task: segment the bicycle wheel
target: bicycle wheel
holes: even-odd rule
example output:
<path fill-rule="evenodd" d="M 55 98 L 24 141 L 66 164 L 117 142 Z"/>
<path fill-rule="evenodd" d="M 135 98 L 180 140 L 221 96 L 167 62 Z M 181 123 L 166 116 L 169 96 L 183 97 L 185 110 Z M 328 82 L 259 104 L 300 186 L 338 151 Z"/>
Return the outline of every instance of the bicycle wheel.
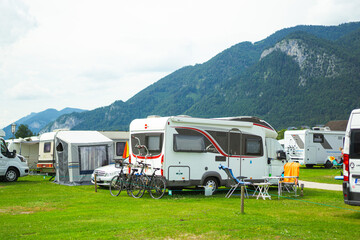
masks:
<path fill-rule="evenodd" d="M 151 180 L 150 185 L 148 190 L 151 197 L 155 199 L 159 199 L 162 198 L 165 193 L 166 189 L 166 182 L 163 177 L 158 177 L 156 176 Z"/>
<path fill-rule="evenodd" d="M 132 197 L 137 198 L 141 198 L 143 196 L 145 188 L 145 185 L 141 177 L 139 176 L 133 175 L 130 180 L 130 182 L 129 189 Z"/>
<path fill-rule="evenodd" d="M 110 184 L 109 188 L 110 190 L 110 194 L 113 196 L 118 196 L 120 193 L 123 187 L 123 181 L 121 181 L 121 177 L 119 176 L 114 176 L 111 181 Z"/>

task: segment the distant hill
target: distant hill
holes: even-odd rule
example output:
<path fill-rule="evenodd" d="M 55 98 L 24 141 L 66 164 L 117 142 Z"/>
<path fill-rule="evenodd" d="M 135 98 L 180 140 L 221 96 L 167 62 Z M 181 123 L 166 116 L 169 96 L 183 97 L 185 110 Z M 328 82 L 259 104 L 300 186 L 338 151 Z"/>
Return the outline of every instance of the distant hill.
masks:
<path fill-rule="evenodd" d="M 87 110 L 85 110 L 73 108 L 64 108 L 63 110 L 59 111 L 55 109 L 47 109 L 41 112 L 37 113 L 32 113 L 20 119 L 15 122 L 17 126 L 17 127 L 21 124 L 28 125 L 29 128 L 32 132 L 37 134 L 43 128 L 49 123 L 52 121 L 56 120 L 59 116 L 66 114 L 77 112 L 83 112 Z M 7 125 L 3 130 L 5 131 L 6 135 L 5 139 L 11 138 L 12 136 L 11 129 L 11 125 Z"/>
<path fill-rule="evenodd" d="M 146 88 L 127 101 L 117 101 L 108 106 L 82 113 L 73 113 L 62 116 L 46 127 L 43 131 L 49 131 L 55 128 L 68 127 L 72 129 L 127 130 L 132 119 L 145 117 L 149 115 L 175 115 L 184 114 L 196 117 L 220 117 L 244 115 L 249 115 L 261 117 L 278 129 L 294 126 L 323 124 L 331 120 L 340 120 L 347 119 L 352 109 L 360 106 L 360 51 L 360 21 L 336 26 L 298 26 L 280 30 L 263 40 L 255 43 L 245 42 L 239 43 L 220 53 L 205 63 L 184 67 L 172 73 Z"/>

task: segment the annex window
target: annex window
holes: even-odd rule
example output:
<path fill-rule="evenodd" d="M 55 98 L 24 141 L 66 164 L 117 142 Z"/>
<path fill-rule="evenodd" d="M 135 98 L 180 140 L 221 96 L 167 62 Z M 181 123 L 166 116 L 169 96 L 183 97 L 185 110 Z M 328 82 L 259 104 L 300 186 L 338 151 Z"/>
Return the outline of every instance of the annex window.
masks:
<path fill-rule="evenodd" d="M 263 154 L 263 149 L 262 138 L 258 136 L 245 134 L 243 136 L 244 142 L 243 147 L 244 145 L 244 155 L 258 156 L 262 156 Z"/>
<path fill-rule="evenodd" d="M 51 142 L 45 142 L 44 145 L 44 153 L 48 153 L 51 152 Z"/>
<path fill-rule="evenodd" d="M 350 156 L 351 158 L 355 158 L 360 159 L 360 129 L 355 129 L 357 130 L 352 130 L 351 133 L 350 151 Z"/>
<path fill-rule="evenodd" d="M 99 145 L 97 146 L 81 146 L 80 145 L 79 150 L 80 174 L 91 174 L 96 168 L 110 164 L 109 163 L 108 157 L 107 146 L 105 145 Z"/>
<path fill-rule="evenodd" d="M 126 143 L 127 142 L 116 142 L 116 156 L 120 156 L 122 157 L 123 155 Z"/>
<path fill-rule="evenodd" d="M 324 138 L 323 134 L 314 134 L 313 137 L 313 142 L 316 143 L 324 143 Z"/>
<path fill-rule="evenodd" d="M 207 146 L 212 146 L 212 145 L 208 139 L 201 133 L 197 131 L 189 129 L 183 129 L 179 128 L 175 130 L 179 133 L 173 135 L 173 150 L 176 152 L 205 152 Z"/>
<path fill-rule="evenodd" d="M 151 155 L 158 155 L 160 154 L 162 150 L 163 140 L 163 133 L 139 133 L 137 134 L 132 134 L 131 137 L 131 144 L 132 152 L 137 155 L 144 156 L 148 153 L 147 152 L 146 149 L 142 148 L 140 149 L 136 147 L 139 145 L 145 145 Z"/>

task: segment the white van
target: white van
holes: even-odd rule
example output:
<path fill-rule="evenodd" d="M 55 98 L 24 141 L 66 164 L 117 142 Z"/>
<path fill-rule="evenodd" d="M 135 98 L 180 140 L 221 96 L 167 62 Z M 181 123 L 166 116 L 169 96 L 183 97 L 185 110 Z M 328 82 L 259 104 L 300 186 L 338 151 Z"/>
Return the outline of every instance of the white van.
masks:
<path fill-rule="evenodd" d="M 17 181 L 18 177 L 20 177 L 28 175 L 29 169 L 26 161 L 24 157 L 21 156 L 16 154 L 16 149 L 12 152 L 9 151 L 3 138 L 1 138 L 5 136 L 5 132 L 2 130 L 0 130 L 0 143 L 1 147 L 0 156 L 0 178 L 8 182 L 12 182 Z"/>
<path fill-rule="evenodd" d="M 162 117 L 153 116 L 145 119 L 134 119 L 130 125 L 130 162 L 134 164 L 138 161 L 144 161 L 152 166 L 147 170 L 150 175 L 153 168 L 160 168 L 157 174 L 164 176 L 167 181 L 167 186 L 171 188 L 176 187 L 213 185 L 215 190 L 218 186 L 228 185 L 228 178 L 224 171 L 219 170 L 219 164 L 225 165 L 232 169 L 235 176 L 243 176 L 250 180 L 260 179 L 270 176 L 280 176 L 287 157 L 276 139 L 277 133 L 271 125 L 257 117 L 239 117 L 215 119 L 195 118 L 184 116 Z M 138 148 L 139 145 L 145 145 L 147 148 Z M 277 152 L 281 155 L 281 157 L 277 157 Z"/>
<path fill-rule="evenodd" d="M 345 135 L 345 131 L 332 131 L 328 128 L 312 128 L 314 129 L 296 130 L 289 130 L 285 131 L 284 136 L 284 145 L 285 151 L 290 159 L 290 161 L 294 161 L 298 162 L 302 165 L 306 165 L 306 167 L 312 167 L 315 165 L 323 165 L 327 168 L 331 168 L 333 166 L 332 162 L 328 160 L 328 157 L 333 156 L 338 161 L 341 157 L 341 152 L 339 148 L 343 146 L 343 142 Z"/>
<path fill-rule="evenodd" d="M 343 169 L 344 180 L 343 183 L 343 194 L 345 203 L 351 205 L 356 205 L 360 206 L 360 109 L 356 109 L 351 112 L 346 131 L 344 146 Z"/>

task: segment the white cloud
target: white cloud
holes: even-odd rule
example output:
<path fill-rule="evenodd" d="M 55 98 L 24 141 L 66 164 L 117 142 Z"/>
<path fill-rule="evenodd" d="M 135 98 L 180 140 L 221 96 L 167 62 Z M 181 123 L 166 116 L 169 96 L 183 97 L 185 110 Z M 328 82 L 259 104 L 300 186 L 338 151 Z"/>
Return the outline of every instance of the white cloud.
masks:
<path fill-rule="evenodd" d="M 56 0 L 8 1 L 0 1 L 0 81 L 3 91 L 0 95 L 0 101 L 8 107 L 0 110 L 0 128 L 32 112 L 38 112 L 50 107 L 60 109 L 67 107 L 76 107 L 90 109 L 110 104 L 116 100 L 126 100 L 141 90 L 170 73 L 184 66 L 204 62 L 232 45 L 244 41 L 258 41 L 283 28 L 303 24 L 318 24 L 327 25 L 359 20 L 360 5 L 357 1 L 341 0 L 272 0 L 239 1 L 235 0 L 173 0 L 136 0 L 132 1 L 120 0 Z"/>

